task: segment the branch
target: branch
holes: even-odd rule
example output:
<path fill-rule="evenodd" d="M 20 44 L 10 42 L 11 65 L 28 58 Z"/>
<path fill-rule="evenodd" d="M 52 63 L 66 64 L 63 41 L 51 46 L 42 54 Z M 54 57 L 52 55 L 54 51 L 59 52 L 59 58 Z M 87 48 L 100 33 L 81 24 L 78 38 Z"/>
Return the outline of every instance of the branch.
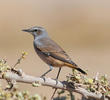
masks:
<path fill-rule="evenodd" d="M 15 80 L 17 82 L 32 84 L 32 83 L 37 82 L 44 86 L 47 86 L 60 89 L 67 90 L 67 91 L 79 93 L 89 100 L 90 100 L 89 98 L 93 98 L 95 100 L 110 100 L 108 99 L 103 99 L 103 95 L 100 93 L 95 94 L 97 93 L 88 92 L 86 89 L 83 88 L 79 85 L 75 83 L 74 85 L 72 82 L 62 81 L 58 81 L 56 84 L 56 80 L 49 78 L 44 77 L 46 78 L 35 77 L 30 75 L 28 75 L 23 72 L 22 71 L 22 76 L 19 75 L 11 71 L 7 71 L 3 77 L 2 74 L 0 78 L 8 80 Z"/>

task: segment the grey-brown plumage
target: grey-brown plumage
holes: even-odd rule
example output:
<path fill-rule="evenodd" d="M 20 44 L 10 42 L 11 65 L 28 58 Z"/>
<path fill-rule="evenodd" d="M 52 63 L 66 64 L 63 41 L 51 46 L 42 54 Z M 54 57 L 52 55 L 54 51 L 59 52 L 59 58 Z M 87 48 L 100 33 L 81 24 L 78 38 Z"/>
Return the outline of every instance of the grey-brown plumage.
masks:
<path fill-rule="evenodd" d="M 61 67 L 65 66 L 76 69 L 77 70 L 84 74 L 86 74 L 86 72 L 84 71 L 75 64 L 63 49 L 49 37 L 45 29 L 41 27 L 31 27 L 33 28 L 22 30 L 30 33 L 34 36 L 34 42 L 33 42 L 35 50 L 40 58 L 46 63 L 50 66 L 50 70 L 48 70 L 45 74 L 44 72 L 43 76 L 45 75 L 52 70 L 52 67 L 59 67 L 59 72 L 57 76 L 57 78 L 58 78 L 61 68 Z"/>

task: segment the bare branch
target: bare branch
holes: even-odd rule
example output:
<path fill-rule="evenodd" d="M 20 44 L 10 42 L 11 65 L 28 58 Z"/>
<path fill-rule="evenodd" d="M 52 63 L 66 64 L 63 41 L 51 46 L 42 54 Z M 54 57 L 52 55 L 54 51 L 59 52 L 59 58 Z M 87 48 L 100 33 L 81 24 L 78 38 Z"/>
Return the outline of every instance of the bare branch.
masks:
<path fill-rule="evenodd" d="M 102 99 L 103 97 L 104 96 L 100 93 L 96 93 L 98 94 L 92 92 L 88 92 L 87 90 L 83 88 L 79 85 L 75 83 L 74 85 L 72 82 L 62 81 L 58 81 L 56 85 L 56 80 L 49 78 L 44 77 L 46 78 L 35 77 L 30 75 L 28 75 L 23 72 L 22 71 L 22 76 L 19 75 L 13 72 L 9 71 L 7 71 L 4 76 L 3 78 L 2 76 L 0 77 L 5 79 L 8 80 L 16 80 L 14 81 L 19 82 L 31 84 L 35 82 L 37 82 L 44 86 L 47 86 L 60 89 L 66 90 L 68 91 L 80 93 L 82 95 L 86 98 L 88 98 L 90 100 L 89 98 L 93 98 L 94 100 L 109 100 L 107 99 Z"/>

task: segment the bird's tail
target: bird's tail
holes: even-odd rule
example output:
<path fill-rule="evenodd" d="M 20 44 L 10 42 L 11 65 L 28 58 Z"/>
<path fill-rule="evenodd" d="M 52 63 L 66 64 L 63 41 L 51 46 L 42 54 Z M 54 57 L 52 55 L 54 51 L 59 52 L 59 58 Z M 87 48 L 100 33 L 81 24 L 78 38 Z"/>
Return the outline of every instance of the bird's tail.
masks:
<path fill-rule="evenodd" d="M 87 73 L 76 65 L 73 61 L 71 64 L 67 63 L 65 63 L 65 65 L 71 68 L 73 68 L 77 70 L 83 74 L 87 75 Z"/>
<path fill-rule="evenodd" d="M 87 73 L 83 70 L 80 68 L 74 68 L 79 71 L 83 74 L 87 75 Z"/>

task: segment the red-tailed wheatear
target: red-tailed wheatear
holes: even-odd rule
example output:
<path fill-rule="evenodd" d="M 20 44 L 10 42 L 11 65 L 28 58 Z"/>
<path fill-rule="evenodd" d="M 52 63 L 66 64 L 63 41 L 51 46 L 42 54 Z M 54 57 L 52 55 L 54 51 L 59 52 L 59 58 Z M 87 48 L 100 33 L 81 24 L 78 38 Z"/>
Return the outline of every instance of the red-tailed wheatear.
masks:
<path fill-rule="evenodd" d="M 56 79 L 58 79 L 59 75 L 60 72 L 62 67 L 65 66 L 76 69 L 77 70 L 84 74 L 86 74 L 86 72 L 84 71 L 75 64 L 64 50 L 56 43 L 49 37 L 47 31 L 42 27 L 40 27 L 36 26 L 28 29 L 24 29 L 23 31 L 31 33 L 34 37 L 34 41 L 33 42 L 35 50 L 38 55 L 43 61 L 49 65 L 50 69 L 42 75 L 42 77 L 46 75 L 48 72 L 52 71 L 53 67 L 58 67 L 59 69 Z"/>
<path fill-rule="evenodd" d="M 33 42 L 35 50 L 38 55 L 43 61 L 49 65 L 50 69 L 42 75 L 42 77 L 44 76 L 51 71 L 52 71 L 53 67 L 58 67 L 59 69 L 56 79 L 56 83 L 57 81 L 62 67 L 65 66 L 76 69 L 77 70 L 84 74 L 88 74 L 87 73 L 77 66 L 71 59 L 63 49 L 55 42 L 49 37 L 47 31 L 42 27 L 35 26 L 37 27 L 33 27 L 28 29 L 24 29 L 23 31 L 31 33 L 34 37 L 34 41 Z M 57 89 L 56 88 L 51 98 L 51 100 L 53 100 L 53 97 Z"/>

